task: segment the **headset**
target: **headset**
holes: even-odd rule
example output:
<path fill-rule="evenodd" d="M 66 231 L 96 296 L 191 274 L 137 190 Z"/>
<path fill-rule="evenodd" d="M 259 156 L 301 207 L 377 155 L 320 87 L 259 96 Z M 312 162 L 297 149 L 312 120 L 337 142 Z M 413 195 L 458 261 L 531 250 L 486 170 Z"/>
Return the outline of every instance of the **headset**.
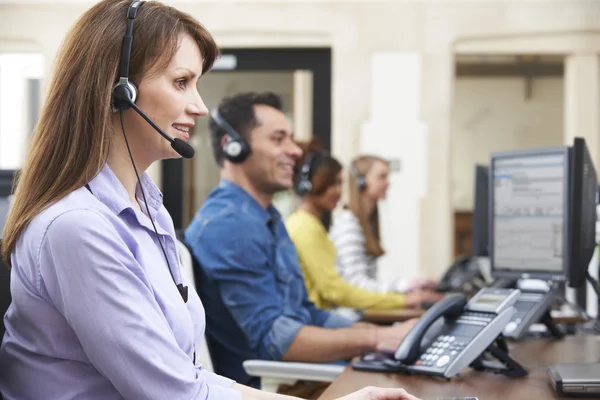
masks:
<path fill-rule="evenodd" d="M 362 191 L 366 189 L 367 185 L 366 178 L 358 171 L 354 162 L 352 162 L 350 167 L 350 171 L 353 176 L 354 176 L 356 185 L 358 189 Z"/>
<path fill-rule="evenodd" d="M 131 50 L 133 38 L 133 24 L 139 10 L 144 1 L 134 0 L 129 7 L 127 15 L 127 23 L 126 32 L 123 40 L 123 44 L 119 74 L 119 79 L 112 91 L 112 106 L 114 110 L 119 112 L 120 116 L 123 135 L 138 182 L 146 208 L 147 213 L 154 229 L 155 234 L 165 259 L 168 270 L 184 302 L 187 303 L 188 299 L 188 287 L 176 282 L 165 250 L 161 239 L 157 231 L 154 220 L 151 216 L 143 187 L 141 183 L 125 131 L 123 119 L 123 111 L 132 107 L 139 114 L 159 133 L 164 137 L 171 142 L 172 148 L 184 157 L 189 158 L 193 157 L 194 153 L 194 149 L 187 143 L 177 138 L 174 139 L 162 131 L 143 111 L 139 109 L 135 103 L 138 94 L 136 86 L 129 79 L 129 69 Z M 89 185 L 86 185 L 87 189 L 91 192 Z M 195 361 L 195 348 L 194 350 L 194 363 Z"/>
<path fill-rule="evenodd" d="M 222 116 L 218 108 L 216 108 L 211 111 L 211 118 L 217 125 L 227 133 L 227 139 L 222 148 L 225 158 L 231 162 L 236 164 L 244 162 L 251 153 L 251 149 L 248 143 Z"/>
<path fill-rule="evenodd" d="M 296 191 L 298 195 L 303 196 L 310 193 L 313 190 L 312 177 L 314 166 L 316 159 L 325 156 L 321 151 L 315 151 L 308 154 L 300 170 L 298 178 L 296 185 Z"/>

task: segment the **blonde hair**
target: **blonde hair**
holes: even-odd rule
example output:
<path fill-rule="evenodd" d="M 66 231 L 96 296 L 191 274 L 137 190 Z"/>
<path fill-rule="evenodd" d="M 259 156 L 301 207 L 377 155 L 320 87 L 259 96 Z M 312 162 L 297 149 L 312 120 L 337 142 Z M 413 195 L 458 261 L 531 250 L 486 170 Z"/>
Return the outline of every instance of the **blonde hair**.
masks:
<path fill-rule="evenodd" d="M 370 215 L 367 215 L 364 202 L 365 190 L 360 188 L 358 183 L 359 179 L 364 180 L 368 172 L 372 167 L 375 162 L 381 162 L 387 165 L 388 161 L 380 157 L 371 155 L 365 155 L 357 157 L 353 161 L 350 169 L 348 182 L 349 186 L 349 201 L 346 207 L 355 215 L 359 222 L 365 238 L 365 252 L 375 257 L 381 257 L 385 252 L 381 245 L 378 209 L 377 203 Z"/>
<path fill-rule="evenodd" d="M 130 0 L 106 0 L 98 3 L 82 15 L 69 32 L 58 55 L 54 72 L 49 85 L 46 101 L 33 135 L 27 159 L 19 175 L 13 205 L 7 219 L 3 233 L 2 256 L 10 266 L 10 257 L 23 230 L 40 212 L 91 180 L 98 174 L 106 162 L 113 135 L 111 120 L 111 102 L 112 88 L 117 80 L 123 39 L 125 33 Z M 203 74 L 210 70 L 219 51 L 211 35 L 202 25 L 189 15 L 158 2 L 144 2 L 135 20 L 130 67 L 130 80 L 138 85 L 143 76 L 162 73 L 175 55 L 181 34 L 189 34 L 198 45 L 203 58 Z"/>

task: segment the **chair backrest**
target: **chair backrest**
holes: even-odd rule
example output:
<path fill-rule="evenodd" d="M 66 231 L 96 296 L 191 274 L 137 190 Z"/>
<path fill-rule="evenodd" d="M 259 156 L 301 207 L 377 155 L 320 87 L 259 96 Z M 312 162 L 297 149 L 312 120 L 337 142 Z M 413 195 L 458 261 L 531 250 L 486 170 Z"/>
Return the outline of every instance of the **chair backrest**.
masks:
<path fill-rule="evenodd" d="M 187 244 L 184 241 L 182 232 L 177 232 L 177 241 L 179 256 L 182 266 L 183 271 L 190 286 L 193 286 L 188 290 L 194 289 L 197 293 L 196 274 L 194 269 L 195 263 L 195 258 Z M 205 336 L 204 340 L 196 350 L 197 354 L 197 361 L 201 363 L 204 369 L 214 372 L 212 361 L 208 346 L 208 343 Z"/>
<path fill-rule="evenodd" d="M 196 287 L 195 276 L 193 266 L 193 257 L 186 244 L 179 239 L 177 241 L 179 256 L 183 271 L 187 280 L 193 288 L 196 291 Z"/>
<path fill-rule="evenodd" d="M 8 265 L 1 260 L 0 261 L 0 344 L 5 332 L 4 320 L 4 316 L 11 302 L 10 283 L 10 271 Z M 0 238 L 0 248 L 2 244 L 2 240 Z"/>

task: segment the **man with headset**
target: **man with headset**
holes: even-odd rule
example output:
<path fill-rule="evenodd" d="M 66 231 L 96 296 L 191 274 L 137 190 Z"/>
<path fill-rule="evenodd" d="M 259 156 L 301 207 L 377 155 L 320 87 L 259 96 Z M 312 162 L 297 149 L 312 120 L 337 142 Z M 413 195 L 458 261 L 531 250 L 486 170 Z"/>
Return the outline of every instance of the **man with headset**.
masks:
<path fill-rule="evenodd" d="M 381 327 L 352 321 L 317 308 L 308 299 L 296 252 L 279 214 L 271 203 L 275 192 L 292 188 L 295 162 L 301 155 L 301 150 L 294 142 L 291 127 L 283 112 L 280 98 L 274 93 L 244 93 L 226 99 L 211 113 L 210 130 L 215 160 L 221 168 L 221 181 L 208 197 L 186 231 L 185 237 L 200 265 L 199 291 L 207 314 L 207 339 L 215 372 L 255 387 L 259 385 L 259 379 L 248 376 L 243 369 L 242 362 L 247 359 L 281 360 L 303 362 L 339 362 L 367 352 L 381 350 L 393 352 L 415 321 L 392 327 Z"/>

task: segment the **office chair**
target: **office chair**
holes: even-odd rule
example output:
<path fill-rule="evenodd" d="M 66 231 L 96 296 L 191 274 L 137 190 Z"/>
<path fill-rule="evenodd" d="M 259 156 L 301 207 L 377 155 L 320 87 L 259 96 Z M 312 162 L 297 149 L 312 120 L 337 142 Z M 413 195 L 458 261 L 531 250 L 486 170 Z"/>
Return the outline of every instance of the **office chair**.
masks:
<path fill-rule="evenodd" d="M 0 343 L 1 345 L 5 331 L 4 320 L 4 316 L 11 302 L 10 283 L 10 271 L 7 264 L 6 264 L 0 260 Z M 0 239 L 0 249 L 2 245 L 2 239 Z M 2 395 L 0 392 L 0 400 L 2 400 Z"/>
<path fill-rule="evenodd" d="M 7 264 L 0 260 L 0 322 L 0 342 L 1 344 L 5 331 L 4 320 L 4 316 L 11 302 L 10 283 L 10 271 Z M 0 238 L 0 248 L 2 244 L 2 240 Z"/>
<path fill-rule="evenodd" d="M 196 282 L 193 263 L 193 257 L 191 251 L 183 241 L 181 236 L 177 234 L 178 238 L 177 242 L 180 261 L 183 268 L 183 272 L 190 288 L 196 291 Z M 207 344 L 206 337 L 205 340 L 201 343 L 197 349 L 197 360 L 203 367 L 205 369 L 211 372 L 214 372 L 214 370 Z"/>

